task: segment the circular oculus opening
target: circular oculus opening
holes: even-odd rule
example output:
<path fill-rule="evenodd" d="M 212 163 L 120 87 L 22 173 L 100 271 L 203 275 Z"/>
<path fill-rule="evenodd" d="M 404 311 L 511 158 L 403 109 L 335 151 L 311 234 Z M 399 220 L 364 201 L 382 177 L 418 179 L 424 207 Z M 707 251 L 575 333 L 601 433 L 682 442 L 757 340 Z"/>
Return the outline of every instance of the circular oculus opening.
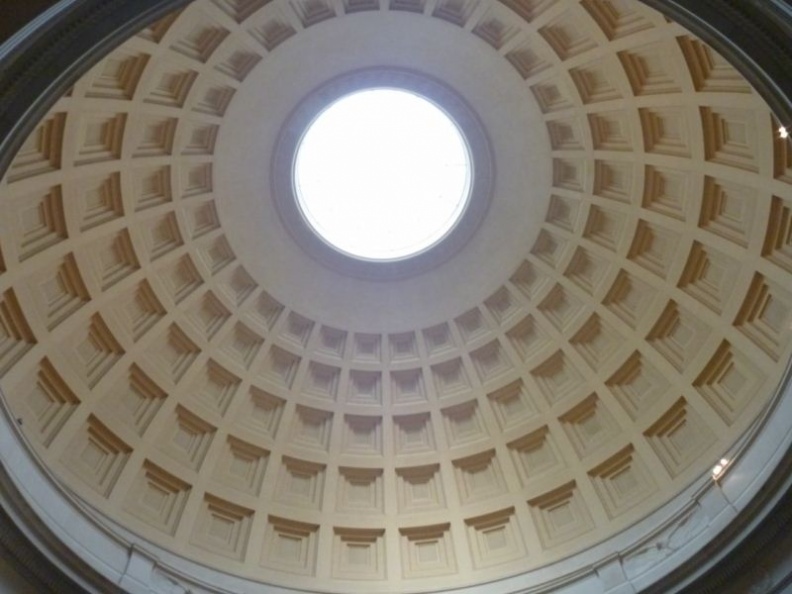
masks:
<path fill-rule="evenodd" d="M 401 89 L 377 88 L 354 92 L 337 99 L 311 121 L 297 146 L 293 171 L 293 183 L 299 210 L 311 229 L 326 243 L 344 254 L 361 260 L 386 261 L 406 259 L 426 251 L 444 239 L 461 219 L 470 200 L 472 171 L 470 152 L 460 129 L 447 113 L 424 97 Z"/>

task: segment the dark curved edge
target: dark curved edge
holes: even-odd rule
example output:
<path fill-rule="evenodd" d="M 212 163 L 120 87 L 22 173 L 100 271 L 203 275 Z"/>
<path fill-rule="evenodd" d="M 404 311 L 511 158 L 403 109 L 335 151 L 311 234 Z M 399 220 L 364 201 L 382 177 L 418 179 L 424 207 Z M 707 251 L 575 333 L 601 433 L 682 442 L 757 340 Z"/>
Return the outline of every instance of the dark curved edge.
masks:
<path fill-rule="evenodd" d="M 640 0 L 689 29 L 714 48 L 732 63 L 760 94 L 767 103 L 781 124 L 792 129 L 792 0 Z"/>
<path fill-rule="evenodd" d="M 15 3 L 13 9 L 7 8 L 0 8 L 0 44 L 4 42 L 20 29 L 21 29 L 30 21 L 55 4 L 59 0 L 27 0 L 23 3 Z"/>
<path fill-rule="evenodd" d="M 0 177 L 21 144 L 50 107 L 73 82 L 115 46 L 141 28 L 189 2 L 185 0 L 63 0 L 26 28 L 24 39 L 13 38 L 0 48 Z M 730 60 L 762 95 L 782 125 L 792 128 L 792 3 L 788 0 L 641 0 L 691 30 Z M 698 594 L 729 591 L 729 582 L 767 556 L 768 549 L 780 545 L 792 528 L 792 451 L 788 451 L 773 477 L 751 503 L 725 531 L 683 565 L 644 591 L 653 593 L 681 591 Z M 78 592 L 82 590 L 48 560 L 53 557 L 78 572 L 84 580 L 105 593 L 120 590 L 79 560 L 34 516 L 13 487 L 4 469 L 0 469 L 0 492 L 8 509 L 0 512 L 0 552 L 17 564 L 21 574 L 33 580 L 45 592 Z M 790 583 L 787 575 L 770 590 L 776 592 Z M 47 547 L 42 552 L 34 541 Z"/>
<path fill-rule="evenodd" d="M 81 594 L 86 591 L 83 586 L 77 584 L 72 575 L 67 575 L 52 562 L 52 557 L 56 557 L 62 566 L 67 566 L 73 574 L 79 575 L 83 583 L 89 583 L 95 591 L 110 594 L 123 594 L 123 590 L 91 568 L 64 544 L 57 539 L 23 500 L 20 495 L 14 488 L 4 466 L 0 464 L 0 489 L 3 505 L 0 509 L 0 553 L 5 561 L 11 564 L 21 577 L 34 587 L 36 592 L 42 594 Z"/>
<path fill-rule="evenodd" d="M 23 40 L 13 37 L 0 47 L 0 176 L 4 175 L 12 159 L 24 140 L 56 100 L 63 95 L 76 80 L 112 49 L 141 29 L 166 14 L 188 4 L 190 0 L 63 0 L 36 18 L 27 28 Z"/>

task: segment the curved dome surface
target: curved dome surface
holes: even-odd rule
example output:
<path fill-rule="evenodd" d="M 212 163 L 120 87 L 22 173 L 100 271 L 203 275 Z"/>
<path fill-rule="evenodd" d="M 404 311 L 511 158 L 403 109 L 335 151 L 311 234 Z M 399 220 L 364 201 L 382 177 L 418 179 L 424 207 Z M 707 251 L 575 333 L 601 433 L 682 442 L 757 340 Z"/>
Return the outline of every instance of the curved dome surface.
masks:
<path fill-rule="evenodd" d="M 711 481 L 711 468 L 722 459 L 727 467 L 751 442 L 771 410 L 790 356 L 792 248 L 792 154 L 765 102 L 727 61 L 684 28 L 635 0 L 199 0 L 142 31 L 102 59 L 53 106 L 17 154 L 0 185 L 0 388 L 26 445 L 68 498 L 109 531 L 183 574 L 199 574 L 206 591 L 252 591 L 261 583 L 309 591 L 356 592 L 433 591 L 487 584 L 503 592 L 545 587 L 620 554 L 627 578 L 650 571 L 664 556 L 641 542 L 647 533 L 676 521 L 666 544 L 673 551 L 705 527 L 686 504 Z M 451 89 L 480 122 L 482 143 L 473 157 L 491 160 L 485 208 L 463 243 L 392 278 L 331 266 L 296 240 L 278 207 L 279 145 L 296 106 L 339 75 L 379 71 L 381 77 L 407 89 L 423 76 Z"/>

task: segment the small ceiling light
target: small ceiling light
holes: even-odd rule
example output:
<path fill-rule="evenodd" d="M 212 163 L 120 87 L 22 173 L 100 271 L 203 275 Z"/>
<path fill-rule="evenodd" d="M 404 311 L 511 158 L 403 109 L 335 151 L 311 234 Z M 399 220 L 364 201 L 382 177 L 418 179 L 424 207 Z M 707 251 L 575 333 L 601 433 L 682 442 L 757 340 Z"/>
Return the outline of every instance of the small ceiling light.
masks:
<path fill-rule="evenodd" d="M 729 459 L 723 458 L 712 468 L 712 477 L 717 480 L 721 477 L 729 463 Z"/>
<path fill-rule="evenodd" d="M 789 137 L 789 132 L 786 127 L 782 126 L 778 128 L 778 130 L 780 138 L 785 139 Z"/>

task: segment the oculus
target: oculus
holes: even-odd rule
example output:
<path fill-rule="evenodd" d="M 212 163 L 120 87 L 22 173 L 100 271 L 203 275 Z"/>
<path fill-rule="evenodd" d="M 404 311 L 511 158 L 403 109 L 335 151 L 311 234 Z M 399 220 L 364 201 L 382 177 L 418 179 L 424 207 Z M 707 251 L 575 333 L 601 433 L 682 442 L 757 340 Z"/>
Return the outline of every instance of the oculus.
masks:
<path fill-rule="evenodd" d="M 470 199 L 471 159 L 463 134 L 448 114 L 431 101 L 415 93 L 395 88 L 377 88 L 358 91 L 342 97 L 328 106 L 310 123 L 298 145 L 294 162 L 294 192 L 300 211 L 310 228 L 332 247 L 354 258 L 381 261 L 409 258 L 426 250 L 442 240 L 460 220 Z"/>
<path fill-rule="evenodd" d="M 315 260 L 341 273 L 371 280 L 390 280 L 420 274 L 444 262 L 467 244 L 485 217 L 490 203 L 494 169 L 488 137 L 477 115 L 457 92 L 437 80 L 419 72 L 387 67 L 353 71 L 330 80 L 309 93 L 284 122 L 273 154 L 271 190 L 279 216 L 292 238 Z"/>

